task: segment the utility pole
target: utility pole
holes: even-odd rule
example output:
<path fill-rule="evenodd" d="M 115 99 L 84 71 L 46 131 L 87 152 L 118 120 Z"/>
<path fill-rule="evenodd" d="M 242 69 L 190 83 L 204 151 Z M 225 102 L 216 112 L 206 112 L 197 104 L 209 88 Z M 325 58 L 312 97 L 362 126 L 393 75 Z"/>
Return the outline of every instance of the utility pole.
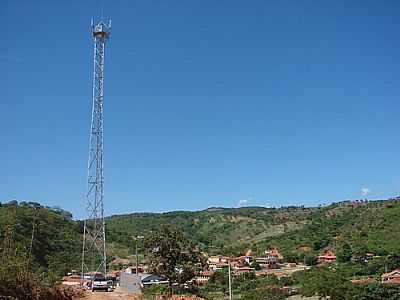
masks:
<path fill-rule="evenodd" d="M 234 299 L 232 297 L 232 291 L 231 276 L 231 269 L 230 260 L 228 260 L 228 274 L 229 290 L 229 300 L 230 300 Z"/>
<path fill-rule="evenodd" d="M 135 251 L 136 261 L 136 275 L 138 275 L 138 267 L 139 263 L 138 256 L 138 243 L 140 239 L 144 239 L 144 236 L 137 236 L 132 238 L 136 241 Z"/>

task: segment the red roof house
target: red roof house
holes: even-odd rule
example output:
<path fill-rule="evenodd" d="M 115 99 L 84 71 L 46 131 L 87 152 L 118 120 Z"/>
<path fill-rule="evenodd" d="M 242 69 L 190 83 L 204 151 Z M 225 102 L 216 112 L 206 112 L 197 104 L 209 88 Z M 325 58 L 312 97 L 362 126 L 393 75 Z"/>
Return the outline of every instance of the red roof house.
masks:
<path fill-rule="evenodd" d="M 400 269 L 397 269 L 391 272 L 387 273 L 386 273 L 382 275 L 382 283 L 395 284 L 400 284 Z"/>
<path fill-rule="evenodd" d="M 336 256 L 334 252 L 330 250 L 325 250 L 323 254 L 319 256 L 318 255 L 318 260 L 317 260 L 319 264 L 323 264 L 335 262 L 337 257 Z"/>

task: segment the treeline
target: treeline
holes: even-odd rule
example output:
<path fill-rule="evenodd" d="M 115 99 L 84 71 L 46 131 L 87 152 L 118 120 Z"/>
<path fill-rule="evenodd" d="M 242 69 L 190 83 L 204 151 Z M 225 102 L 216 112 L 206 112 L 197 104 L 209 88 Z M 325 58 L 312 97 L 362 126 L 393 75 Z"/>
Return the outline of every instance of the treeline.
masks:
<path fill-rule="evenodd" d="M 0 206 L 0 299 L 33 300 L 71 300 L 80 292 L 54 285 L 57 279 L 72 267 L 76 266 L 76 261 L 73 254 L 77 240 L 77 230 L 76 225 L 64 211 L 54 211 L 43 207 L 36 203 L 18 203 L 14 201 Z"/>
<path fill-rule="evenodd" d="M 323 299 L 328 297 L 332 300 L 350 300 L 354 299 L 361 300 L 378 300 L 382 299 L 389 300 L 396 300 L 400 299 L 400 285 L 386 284 L 380 283 L 380 277 L 377 277 L 374 282 L 366 282 L 359 284 L 352 283 L 352 279 L 355 277 L 354 270 L 363 267 L 356 264 L 352 266 L 339 264 L 337 265 L 322 267 L 317 267 L 307 271 L 296 274 L 293 279 L 301 285 L 301 294 L 304 296 L 312 296 L 317 295 Z"/>
<path fill-rule="evenodd" d="M 265 249 L 276 246 L 288 262 L 305 262 L 311 265 L 316 262 L 316 257 L 326 248 L 332 249 L 338 255 L 338 259 L 344 262 L 354 259 L 363 260 L 368 252 L 381 256 L 400 254 L 400 222 L 400 202 L 396 200 L 387 201 L 344 203 L 315 208 L 295 207 L 275 208 L 264 208 L 256 207 L 228 209 L 215 208 L 197 212 L 144 213 L 109 217 L 106 221 L 106 236 L 108 245 L 109 261 L 117 256 L 121 257 L 129 255 L 133 250 L 134 242 L 131 237 L 137 235 L 147 235 L 151 232 L 159 230 L 160 226 L 167 224 L 177 227 L 194 243 L 202 250 L 210 254 L 237 255 L 243 254 L 247 249 L 253 249 L 253 255 L 262 255 Z M 83 221 L 73 221 L 70 213 L 59 208 L 48 208 L 34 202 L 13 202 L 0 204 L 0 242 L 6 225 L 15 224 L 15 244 L 22 250 L 27 251 L 33 241 L 30 251 L 37 268 L 59 276 L 72 269 L 79 269 Z"/>
<path fill-rule="evenodd" d="M 257 243 L 257 248 L 262 248 L 275 247 L 279 248 L 288 261 L 300 262 L 305 261 L 311 263 L 316 261 L 316 257 L 325 249 L 329 248 L 336 253 L 340 262 L 347 262 L 351 260 L 362 261 L 367 260 L 367 252 L 377 256 L 386 256 L 390 255 L 394 256 L 400 254 L 400 224 L 398 221 L 400 218 L 400 201 L 396 200 L 389 201 L 360 202 L 343 205 L 337 204 L 319 208 L 313 211 L 309 216 L 307 222 L 302 228 L 281 234 L 277 236 L 266 239 Z"/>
<path fill-rule="evenodd" d="M 39 273 L 43 273 L 50 278 L 58 278 L 73 269 L 79 269 L 80 262 L 82 223 L 73 221 L 71 214 L 61 209 L 46 208 L 35 202 L 20 202 L 13 201 L 0 206 L 0 244 L 4 248 L 7 232 L 11 232 L 11 239 L 16 253 L 22 253 L 29 256 L 31 267 Z M 1 252 L 6 250 L 0 249 Z"/>
<path fill-rule="evenodd" d="M 329 296 L 333 299 L 398 299 L 399 289 L 394 286 L 378 284 L 382 273 L 400 267 L 400 202 L 395 199 L 390 201 L 360 202 L 350 202 L 315 208 L 289 207 L 276 209 L 255 207 L 231 209 L 213 209 L 197 212 L 175 212 L 160 214 L 137 214 L 108 217 L 106 223 L 109 262 L 114 258 L 116 253 L 132 253 L 133 242 L 131 237 L 135 235 L 153 236 L 167 223 L 182 232 L 182 239 L 189 239 L 197 251 L 205 251 L 210 254 L 239 255 L 251 247 L 254 255 L 262 255 L 265 249 L 276 246 L 284 256 L 286 261 L 304 262 L 311 266 L 316 263 L 317 256 L 325 249 L 331 249 L 337 254 L 338 262 L 329 268 L 315 268 L 296 275 L 294 284 L 301 286 L 301 292 L 305 295 L 317 294 Z M 52 290 L 52 284 L 73 269 L 79 270 L 83 227 L 83 221 L 74 221 L 71 214 L 59 208 L 44 207 L 34 202 L 13 202 L 0 204 L 0 295 L 9 295 L 18 298 L 14 293 L 30 293 L 36 297 L 26 299 L 61 299 L 64 290 Z M 282 281 L 273 283 L 271 288 L 265 289 L 263 281 L 256 278 L 246 278 L 246 280 L 234 282 L 234 288 L 248 299 L 280 298 Z M 225 283 L 219 283 L 218 278 L 214 278 L 207 290 L 199 291 L 211 294 L 213 284 L 217 291 L 225 293 Z M 369 277 L 374 279 L 375 283 L 362 286 L 352 284 L 351 279 Z M 371 253 L 376 257 L 371 260 L 367 258 L 367 253 Z M 34 294 L 38 286 L 41 294 Z"/>
<path fill-rule="evenodd" d="M 189 212 L 181 211 L 156 214 L 137 213 L 128 215 L 113 216 L 106 219 L 106 224 L 107 236 L 110 242 L 114 242 L 127 247 L 131 247 L 132 241 L 129 237 L 132 235 L 145 235 L 157 230 L 161 225 L 166 224 L 175 226 L 181 230 L 204 251 L 211 254 L 239 255 L 247 248 L 255 245 L 255 242 L 265 240 L 265 237 L 277 235 L 301 228 L 307 221 L 310 214 L 315 208 L 296 207 L 274 208 L 250 207 L 242 208 L 217 208 L 194 212 Z"/>

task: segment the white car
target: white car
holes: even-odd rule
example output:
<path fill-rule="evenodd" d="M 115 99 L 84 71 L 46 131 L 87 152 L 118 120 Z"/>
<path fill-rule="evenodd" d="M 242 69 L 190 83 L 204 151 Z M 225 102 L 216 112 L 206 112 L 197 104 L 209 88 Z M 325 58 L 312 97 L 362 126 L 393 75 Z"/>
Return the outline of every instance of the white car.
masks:
<path fill-rule="evenodd" d="M 112 291 L 112 286 L 113 284 L 111 280 L 108 280 L 104 278 L 94 278 L 92 282 L 91 288 L 92 292 L 96 290 L 102 290 L 108 292 L 108 291 Z"/>

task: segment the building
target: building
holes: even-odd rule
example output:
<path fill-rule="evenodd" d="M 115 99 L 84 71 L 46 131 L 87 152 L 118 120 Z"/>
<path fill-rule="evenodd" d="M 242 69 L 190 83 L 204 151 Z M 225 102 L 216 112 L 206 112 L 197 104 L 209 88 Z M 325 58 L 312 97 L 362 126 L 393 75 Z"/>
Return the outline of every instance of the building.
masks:
<path fill-rule="evenodd" d="M 221 256 L 209 256 L 207 260 L 208 264 L 216 264 L 221 262 Z"/>
<path fill-rule="evenodd" d="M 277 248 L 271 248 L 265 251 L 265 256 L 268 258 L 274 258 L 279 262 L 283 261 L 283 256 L 279 251 Z"/>
<path fill-rule="evenodd" d="M 263 268 L 271 269 L 275 269 L 279 268 L 278 263 L 278 261 L 276 257 L 272 256 L 267 256 L 269 257 L 263 257 L 255 258 L 255 261 Z"/>
<path fill-rule="evenodd" d="M 221 269 L 228 266 L 228 262 L 230 259 L 229 257 L 219 256 L 210 256 L 207 260 L 208 265 L 209 269 L 214 271 L 217 270 Z"/>
<path fill-rule="evenodd" d="M 143 276 L 141 281 L 143 287 L 150 286 L 156 284 L 156 285 L 161 284 L 169 284 L 169 280 L 166 277 L 160 276 L 156 274 L 148 274 L 148 276 Z"/>
<path fill-rule="evenodd" d="M 239 257 L 233 257 L 229 259 L 230 262 L 232 267 L 244 267 L 249 266 L 252 261 L 252 258 L 250 257 L 245 256 L 241 256 Z"/>
<path fill-rule="evenodd" d="M 120 269 L 125 268 L 131 265 L 131 261 L 129 259 L 117 258 L 112 261 L 111 260 L 111 265 L 114 266 L 118 266 Z"/>
<path fill-rule="evenodd" d="M 367 261 L 374 259 L 376 257 L 375 253 L 366 253 L 366 256 L 365 257 Z"/>
<path fill-rule="evenodd" d="M 324 264 L 336 262 L 336 258 L 337 258 L 334 252 L 328 249 L 329 250 L 325 250 L 323 254 L 319 256 L 317 260 L 318 264 Z"/>
<path fill-rule="evenodd" d="M 262 257 L 255 258 L 255 261 L 263 268 L 271 269 L 275 269 L 279 268 L 278 263 L 283 261 L 283 256 L 279 251 L 277 248 L 271 248 L 265 251 L 265 255 L 266 256 Z"/>
<path fill-rule="evenodd" d="M 279 279 L 283 277 L 287 277 L 290 276 L 287 272 L 283 271 L 273 270 L 262 270 L 258 271 L 255 271 L 256 278 L 257 277 L 265 277 L 273 275 L 277 277 Z"/>
<path fill-rule="evenodd" d="M 256 270 L 255 269 L 247 266 L 239 266 L 241 267 L 237 266 L 239 267 L 234 267 L 233 269 L 235 277 L 236 276 L 237 276 L 248 273 L 252 273 Z"/>
<path fill-rule="evenodd" d="M 203 271 L 196 275 L 197 276 L 193 279 L 193 283 L 199 286 L 201 286 L 207 284 L 209 280 L 214 273 L 213 271 Z"/>
<path fill-rule="evenodd" d="M 384 273 L 382 276 L 382 283 L 393 284 L 400 284 L 400 269 L 397 269 L 393 271 L 388 273 Z"/>
<path fill-rule="evenodd" d="M 131 266 L 126 268 L 125 268 L 124 272 L 127 273 L 132 274 L 136 274 L 136 266 Z M 147 267 L 146 266 L 142 266 L 140 265 L 137 267 L 138 273 L 143 273 L 147 271 Z"/>
<path fill-rule="evenodd" d="M 243 256 L 240 256 L 239 259 L 243 261 L 249 265 L 253 262 L 253 257 L 250 255 L 245 254 L 247 255 Z"/>
<path fill-rule="evenodd" d="M 119 281 L 119 285 L 122 290 L 131 293 L 140 293 L 141 291 L 142 286 L 141 277 L 135 274 L 123 272 L 120 275 Z"/>
<path fill-rule="evenodd" d="M 80 275 L 70 275 L 68 276 L 64 276 L 61 283 L 64 285 L 75 286 L 81 286 L 86 284 L 91 281 L 87 279 L 82 279 Z"/>

